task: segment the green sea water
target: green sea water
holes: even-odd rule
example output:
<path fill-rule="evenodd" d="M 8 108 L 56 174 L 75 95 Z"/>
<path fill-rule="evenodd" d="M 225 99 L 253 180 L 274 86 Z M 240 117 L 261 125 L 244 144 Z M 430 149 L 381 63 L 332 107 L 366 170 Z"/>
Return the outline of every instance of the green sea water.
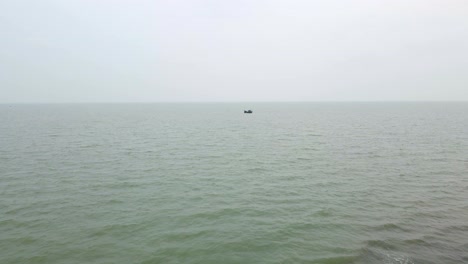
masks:
<path fill-rule="evenodd" d="M 114 104 L 0 105 L 0 263 L 142 263 L 357 263 L 468 263 L 468 103 L 189 103 L 185 104 Z M 254 114 L 243 114 L 244 109 L 252 109 Z"/>

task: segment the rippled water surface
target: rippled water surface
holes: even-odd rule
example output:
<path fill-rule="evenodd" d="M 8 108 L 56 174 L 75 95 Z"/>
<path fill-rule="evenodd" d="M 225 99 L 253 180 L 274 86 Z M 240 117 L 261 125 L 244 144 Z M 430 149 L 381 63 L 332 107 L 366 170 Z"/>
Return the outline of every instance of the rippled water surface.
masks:
<path fill-rule="evenodd" d="M 234 104 L 101 104 L 51 105 L 0 105 L 0 263 L 390 263 L 468 263 L 468 103 L 278 103 Z M 254 114 L 244 114 L 243 109 L 254 109 Z"/>

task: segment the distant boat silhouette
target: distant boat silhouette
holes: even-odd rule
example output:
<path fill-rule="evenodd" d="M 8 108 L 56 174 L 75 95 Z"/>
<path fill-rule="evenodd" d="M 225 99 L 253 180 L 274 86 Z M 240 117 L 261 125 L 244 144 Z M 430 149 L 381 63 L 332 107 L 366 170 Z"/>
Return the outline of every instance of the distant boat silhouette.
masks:
<path fill-rule="evenodd" d="M 244 113 L 248 113 L 249 114 L 253 113 L 252 110 L 244 110 Z"/>

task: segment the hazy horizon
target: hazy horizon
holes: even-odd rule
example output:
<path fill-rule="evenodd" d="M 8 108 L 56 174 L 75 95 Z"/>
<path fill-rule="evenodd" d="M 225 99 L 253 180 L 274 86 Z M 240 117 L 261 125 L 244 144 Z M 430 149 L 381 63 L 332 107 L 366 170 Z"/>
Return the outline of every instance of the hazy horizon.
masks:
<path fill-rule="evenodd" d="M 385 100 L 363 101 L 356 100 L 352 101 L 351 100 L 347 101 L 343 100 L 339 101 L 326 101 L 321 101 L 81 101 L 69 102 L 65 101 L 61 102 L 32 102 L 34 101 L 26 102 L 0 102 L 0 105 L 11 105 L 34 104 L 233 104 L 250 103 L 254 104 L 283 103 L 325 103 L 323 104 L 332 103 L 398 103 L 468 103 L 468 100 L 411 100 Z"/>
<path fill-rule="evenodd" d="M 56 0 L 26 1 L 1 1 L 0 6 L 0 30 L 4 36 L 0 46 L 0 103 L 96 103 L 231 102 L 379 102 L 468 101 L 468 5 L 463 0 L 418 0 L 372 1 L 368 0 L 338 1 L 273 0 L 224 2 L 204 0 L 188 1 L 95 1 L 72 0 L 64 2 Z"/>

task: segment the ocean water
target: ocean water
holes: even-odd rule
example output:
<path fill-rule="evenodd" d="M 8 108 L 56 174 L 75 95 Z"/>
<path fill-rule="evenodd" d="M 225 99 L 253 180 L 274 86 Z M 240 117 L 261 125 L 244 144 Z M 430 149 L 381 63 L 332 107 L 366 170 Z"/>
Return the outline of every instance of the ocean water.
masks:
<path fill-rule="evenodd" d="M 193 104 L 114 104 L 0 105 L 0 263 L 261 263 L 468 263 L 468 103 L 251 103 Z M 254 114 L 244 114 L 243 109 L 252 109 Z"/>

